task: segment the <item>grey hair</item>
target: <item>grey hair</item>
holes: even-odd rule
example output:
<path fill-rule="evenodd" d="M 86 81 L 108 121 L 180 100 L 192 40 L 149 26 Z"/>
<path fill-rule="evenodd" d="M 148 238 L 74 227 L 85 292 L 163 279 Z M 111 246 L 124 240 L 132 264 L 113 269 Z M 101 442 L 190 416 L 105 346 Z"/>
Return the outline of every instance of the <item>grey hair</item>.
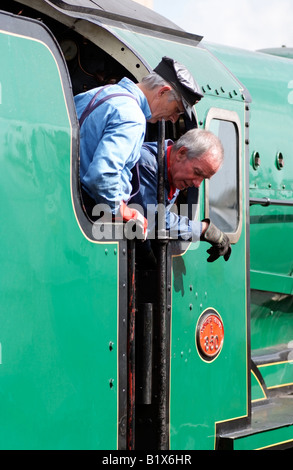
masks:
<path fill-rule="evenodd" d="M 166 81 L 159 75 L 155 72 L 151 72 L 150 74 L 144 77 L 141 81 L 147 89 L 151 91 L 153 90 L 157 87 L 162 87 L 167 85 L 172 87 L 172 90 L 170 90 L 170 94 L 171 98 L 169 101 L 173 101 L 174 100 L 178 101 L 182 100 L 180 94 L 175 91 L 171 84 Z"/>
<path fill-rule="evenodd" d="M 224 158 L 224 150 L 222 144 L 220 140 L 216 135 L 209 131 L 204 129 L 195 128 L 187 132 L 183 135 L 175 142 L 173 146 L 175 150 L 179 150 L 182 147 L 186 147 L 187 151 L 187 158 L 190 159 L 196 158 L 200 159 L 208 152 L 213 155 L 214 159 L 220 163 L 222 163 Z"/>

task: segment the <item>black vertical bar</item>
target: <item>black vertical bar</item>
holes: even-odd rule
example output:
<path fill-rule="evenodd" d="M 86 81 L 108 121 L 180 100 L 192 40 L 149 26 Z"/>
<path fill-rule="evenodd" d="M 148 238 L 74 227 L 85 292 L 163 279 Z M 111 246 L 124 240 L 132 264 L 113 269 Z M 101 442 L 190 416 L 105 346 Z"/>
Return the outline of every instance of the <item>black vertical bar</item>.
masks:
<path fill-rule="evenodd" d="M 165 186 L 164 182 L 165 176 L 165 124 L 164 120 L 163 120 L 159 122 L 159 129 L 158 152 L 158 203 L 160 204 L 164 204 L 165 202 Z"/>
<path fill-rule="evenodd" d="M 158 379 L 159 387 L 158 431 L 158 444 L 159 450 L 166 450 L 168 447 L 168 433 L 167 410 L 167 394 L 168 390 L 167 377 L 167 301 L 166 289 L 167 271 L 166 265 L 167 263 L 167 242 L 164 230 L 159 230 L 157 234 L 159 247 L 158 258 L 158 291 L 159 307 L 158 311 L 159 315 L 159 358 L 158 369 L 159 375 Z M 164 206 L 165 202 L 165 124 L 163 120 L 159 125 L 158 158 L 158 203 Z M 158 228 L 163 226 L 158 220 Z"/>
<path fill-rule="evenodd" d="M 128 411 L 127 416 L 127 450 L 135 450 L 135 318 L 136 302 L 135 279 L 135 244 L 134 240 L 129 240 L 128 243 L 128 336 L 127 346 L 128 358 L 128 392 L 127 407 Z"/>
<path fill-rule="evenodd" d="M 168 450 L 168 433 L 167 410 L 167 394 L 168 390 L 167 375 L 167 307 L 166 284 L 166 278 L 167 274 L 166 265 L 166 255 L 167 243 L 162 239 L 160 243 L 158 260 L 159 264 L 158 280 L 159 286 L 159 369 L 159 375 L 158 379 L 159 387 L 159 408 L 158 412 L 159 424 L 158 428 L 159 434 L 158 438 L 159 444 L 159 450 Z"/>
<path fill-rule="evenodd" d="M 153 303 L 145 303 L 141 305 L 140 313 L 141 319 L 142 341 L 140 346 L 142 354 L 141 355 L 141 359 L 139 367 L 142 370 L 137 370 L 137 375 L 140 375 L 140 391 L 139 389 L 140 402 L 141 404 L 148 405 L 152 404 L 152 378 L 153 356 Z"/>

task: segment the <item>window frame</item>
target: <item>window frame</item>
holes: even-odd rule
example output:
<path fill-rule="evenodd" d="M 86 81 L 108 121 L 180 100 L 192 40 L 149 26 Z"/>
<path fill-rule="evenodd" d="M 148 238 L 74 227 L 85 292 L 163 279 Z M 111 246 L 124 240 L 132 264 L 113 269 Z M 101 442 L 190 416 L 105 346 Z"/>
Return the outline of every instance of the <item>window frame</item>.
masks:
<path fill-rule="evenodd" d="M 236 137 L 238 141 L 238 146 L 237 144 L 238 151 L 237 172 L 238 174 L 236 179 L 238 183 L 238 204 L 239 208 L 237 229 L 233 232 L 227 232 L 231 243 L 235 244 L 239 240 L 242 230 L 243 218 L 243 214 L 242 171 L 242 143 L 241 124 L 240 119 L 237 112 L 224 109 L 216 108 L 211 108 L 208 112 L 205 122 L 205 129 L 209 130 L 212 119 L 221 120 L 231 122 L 235 126 L 236 132 Z M 210 185 L 209 180 L 205 180 L 205 201 L 204 199 L 205 206 L 204 208 L 205 218 L 209 218 L 210 206 L 209 201 L 210 189 Z"/>

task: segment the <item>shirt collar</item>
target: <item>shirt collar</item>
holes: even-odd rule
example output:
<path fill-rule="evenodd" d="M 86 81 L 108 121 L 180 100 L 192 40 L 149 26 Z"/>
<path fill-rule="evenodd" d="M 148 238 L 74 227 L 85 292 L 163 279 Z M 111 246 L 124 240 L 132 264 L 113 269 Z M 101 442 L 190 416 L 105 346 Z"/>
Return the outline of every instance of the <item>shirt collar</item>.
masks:
<path fill-rule="evenodd" d="M 124 88 L 131 92 L 136 98 L 145 116 L 146 120 L 152 119 L 151 118 L 151 111 L 147 100 L 144 94 L 136 84 L 132 81 L 126 77 L 123 78 L 123 79 L 119 81 L 118 85 L 119 85 Z"/>

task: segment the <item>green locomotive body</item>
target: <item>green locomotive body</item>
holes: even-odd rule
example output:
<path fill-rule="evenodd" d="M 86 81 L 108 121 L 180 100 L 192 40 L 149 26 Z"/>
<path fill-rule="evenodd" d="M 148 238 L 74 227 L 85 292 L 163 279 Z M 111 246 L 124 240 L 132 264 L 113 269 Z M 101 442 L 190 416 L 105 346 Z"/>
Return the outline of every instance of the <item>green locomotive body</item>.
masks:
<path fill-rule="evenodd" d="M 266 52 L 253 52 L 204 43 L 201 37 L 184 32 L 164 18 L 133 2 L 60 0 L 3 0 L 0 13 L 0 43 L 2 63 L 0 78 L 1 239 L 0 390 L 0 448 L 11 449 L 196 450 L 293 448 L 292 392 L 293 388 L 293 251 L 291 242 L 293 234 L 293 166 L 291 136 L 293 121 L 293 60 Z M 202 88 L 205 97 L 196 106 L 197 119 L 191 123 L 185 116 L 175 125 L 147 126 L 147 140 L 176 139 L 189 128 L 197 126 L 210 129 L 221 138 L 225 151 L 225 162 L 221 170 L 197 192 L 184 195 L 194 210 L 193 216 L 199 220 L 209 216 L 229 236 L 232 244 L 231 259 L 207 263 L 206 244 L 175 240 L 167 235 L 155 241 L 161 262 L 156 270 L 143 268 L 136 264 L 135 242 L 126 239 L 124 224 L 116 223 L 106 227 L 97 225 L 84 210 L 79 183 L 79 129 L 73 97 L 82 91 L 116 81 L 125 75 L 137 82 L 165 56 L 173 57 L 187 66 Z M 97 239 L 95 230 L 106 230 L 104 239 Z"/>

